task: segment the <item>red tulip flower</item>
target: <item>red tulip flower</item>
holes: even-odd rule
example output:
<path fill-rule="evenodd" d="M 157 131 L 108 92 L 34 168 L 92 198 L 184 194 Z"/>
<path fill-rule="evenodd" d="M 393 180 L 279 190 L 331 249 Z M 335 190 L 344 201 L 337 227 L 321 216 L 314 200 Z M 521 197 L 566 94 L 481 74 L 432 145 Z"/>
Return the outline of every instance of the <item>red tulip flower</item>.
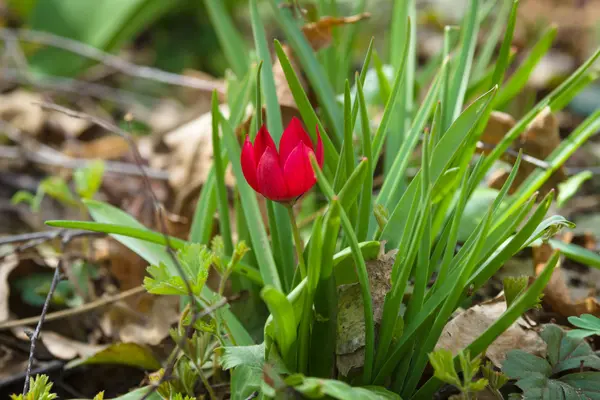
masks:
<path fill-rule="evenodd" d="M 316 150 L 310 138 L 299 120 L 294 117 L 284 131 L 280 142 L 279 153 L 270 134 L 264 125 L 260 128 L 253 145 L 247 137 L 241 153 L 241 164 L 244 175 L 249 185 L 256 191 L 271 200 L 279 202 L 289 202 L 298 198 L 312 188 L 316 182 L 316 178 L 310 162 L 309 155 L 313 152 L 320 168 L 323 164 L 323 147 L 321 138 L 317 127 L 317 141 Z"/>

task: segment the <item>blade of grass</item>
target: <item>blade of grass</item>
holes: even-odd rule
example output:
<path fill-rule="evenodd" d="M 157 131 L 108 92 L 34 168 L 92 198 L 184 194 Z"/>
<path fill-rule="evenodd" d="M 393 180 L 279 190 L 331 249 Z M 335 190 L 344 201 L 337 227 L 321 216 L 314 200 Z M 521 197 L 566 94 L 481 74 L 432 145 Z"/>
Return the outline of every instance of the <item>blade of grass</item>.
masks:
<path fill-rule="evenodd" d="M 205 0 L 204 2 L 210 19 L 217 35 L 221 47 L 222 47 L 229 64 L 234 72 L 238 77 L 242 77 L 247 73 L 250 62 L 246 44 L 243 40 L 241 35 L 235 27 L 231 18 L 225 7 L 225 3 L 220 0 Z"/>
<path fill-rule="evenodd" d="M 288 368 L 293 368 L 296 364 L 296 359 L 294 349 L 297 340 L 296 323 L 296 318 L 293 306 L 283 293 L 272 286 L 268 285 L 261 290 L 261 297 L 265 302 L 273 318 L 275 338 L 280 352 L 283 359 Z"/>
<path fill-rule="evenodd" d="M 495 93 L 495 88 L 480 97 L 467 108 L 452 125 L 436 146 L 432 156 L 431 175 L 432 182 L 435 183 L 450 165 L 452 160 L 456 157 L 457 151 L 466 143 L 472 141 L 474 127 L 488 108 Z M 397 228 L 402 220 L 403 221 L 407 211 L 412 203 L 415 193 L 415 182 L 418 179 L 414 179 L 407 188 L 391 215 L 386 226 L 383 230 L 381 237 L 386 240 L 390 246 L 396 246 L 403 232 Z"/>
<path fill-rule="evenodd" d="M 445 26 L 444 30 L 443 53 L 443 60 L 448 60 L 448 66 L 442 78 L 442 84 L 440 94 L 440 101 L 442 106 L 441 111 L 442 121 L 443 125 L 441 131 L 443 135 L 451 125 L 453 105 L 454 104 L 451 98 L 451 82 L 453 65 L 456 63 L 451 51 L 454 45 L 455 37 L 460 30 L 455 26 Z"/>
<path fill-rule="evenodd" d="M 463 292 L 463 289 L 471 273 L 475 267 L 482 249 L 488 231 L 491 226 L 491 222 L 492 210 L 490 209 L 485 218 L 474 233 L 476 240 L 467 261 L 460 272 L 459 278 L 454 289 L 446 299 L 434 321 L 433 325 L 428 331 L 427 339 L 421 343 L 415 350 L 416 357 L 413 361 L 411 367 L 411 371 L 405 384 L 402 391 L 402 395 L 409 398 L 417 386 L 428 359 L 427 355 L 435 346 L 443 329 L 456 307 L 459 299 Z M 396 380 L 402 379 L 405 377 L 396 377 Z"/>
<path fill-rule="evenodd" d="M 357 93 L 362 125 L 362 151 L 363 155 L 366 160 L 366 165 L 367 173 L 365 181 L 362 186 L 362 192 L 359 204 L 359 211 L 356 229 L 356 234 L 358 242 L 366 240 L 367 236 L 372 205 L 373 177 L 372 173 L 373 169 L 371 162 L 372 157 L 371 140 L 371 134 L 369 118 L 362 85 L 359 79 L 356 79 Z"/>
<path fill-rule="evenodd" d="M 353 146 L 353 130 L 354 126 L 351 106 L 352 104 L 350 92 L 350 85 L 348 80 L 345 81 L 344 102 L 344 139 L 342 143 L 344 149 L 343 153 L 345 169 L 345 177 L 349 176 L 353 172 L 355 165 L 355 160 Z"/>
<path fill-rule="evenodd" d="M 350 244 L 360 286 L 364 309 L 365 329 L 365 355 L 362 381 L 365 383 L 370 383 L 373 370 L 374 342 L 375 336 L 373 312 L 373 305 L 370 290 L 369 279 L 364 258 L 350 221 L 343 209 L 340 209 L 340 216 L 344 233 Z M 315 157 L 311 153 L 310 158 L 311 164 L 317 177 L 317 181 L 321 189 L 330 202 L 335 200 L 336 196 L 332 188 L 319 168 Z"/>
<path fill-rule="evenodd" d="M 574 244 L 570 243 L 566 243 L 561 240 L 554 239 L 550 239 L 549 242 L 553 248 L 558 250 L 568 258 L 582 264 L 590 266 L 595 268 L 600 269 L 600 255 L 595 252 Z"/>
<path fill-rule="evenodd" d="M 508 66 L 511 55 L 512 40 L 513 38 L 516 22 L 519 0 L 513 0 L 512 5 L 504 38 L 499 53 L 491 84 L 490 83 L 490 88 L 497 85 L 500 87 L 504 79 L 505 73 Z"/>
<path fill-rule="evenodd" d="M 339 214 L 340 208 L 338 201 L 334 200 L 330 205 L 323 224 L 323 237 L 321 274 L 315 294 L 314 308 L 316 316 L 313 325 L 309 364 L 310 375 L 315 377 L 328 378 L 332 376 L 335 366 L 335 354 L 337 330 L 337 291 L 335 279 L 333 272 L 333 259 L 341 222 Z"/>
<path fill-rule="evenodd" d="M 498 42 L 506 25 L 505 19 L 508 17 L 511 7 L 512 0 L 501 0 L 502 5 L 490 30 L 487 34 L 485 43 L 477 56 L 476 64 L 473 66 L 472 79 L 478 79 L 483 76 L 491 60 Z"/>
<path fill-rule="evenodd" d="M 431 295 L 412 323 L 406 325 L 402 336 L 389 350 L 384 364 L 377 372 L 372 384 L 382 384 L 386 378 L 390 376 L 395 367 L 402 358 L 408 345 L 413 343 L 415 334 L 438 308 L 454 289 L 459 278 L 459 271 L 452 268 L 449 277 L 439 288 L 436 292 Z M 484 261 L 467 284 L 472 285 L 475 291 L 484 283 L 514 254 L 519 251 L 523 244 L 529 240 L 531 235 L 540 224 L 552 201 L 552 196 L 547 196 L 540 204 L 537 209 L 517 234 L 495 251 L 492 256 Z"/>
<path fill-rule="evenodd" d="M 539 168 L 529 175 L 526 180 L 522 183 L 512 197 L 509 205 L 496 221 L 500 222 L 509 217 L 517 209 L 552 176 L 552 174 L 560 168 L 576 150 L 582 146 L 589 138 L 600 130 L 600 110 L 594 113 L 584 120 L 550 155 L 546 160 L 548 166 L 545 170 Z"/>
<path fill-rule="evenodd" d="M 325 160 L 325 164 L 330 172 L 329 176 L 333 176 L 333 172 L 336 168 L 340 156 L 332 140 L 327 134 L 308 98 L 292 66 L 279 41 L 275 40 L 275 50 L 285 75 L 292 94 L 302 117 L 307 127 L 312 140 L 316 143 L 317 139 L 316 126 L 321 133 L 324 148 Z M 335 138 L 338 143 L 339 139 Z"/>
<path fill-rule="evenodd" d="M 256 50 L 262 62 L 262 66 L 259 70 L 260 74 L 258 89 L 262 89 L 262 93 L 265 99 L 267 124 L 268 130 L 277 146 L 283 134 L 282 118 L 273 74 L 271 58 L 263 24 L 259 14 L 256 0 L 250 0 L 250 15 Z M 278 271 L 287 291 L 293 278 L 294 262 L 294 252 L 292 239 L 291 223 L 286 208 L 267 200 L 267 208 L 273 208 L 269 213 L 274 218 L 269 218 L 269 225 L 271 232 L 278 236 L 277 242 L 279 246 L 273 252 L 280 261 Z M 261 104 L 257 104 L 257 109 L 261 110 Z"/>
<path fill-rule="evenodd" d="M 500 89 L 495 101 L 495 109 L 501 109 L 523 89 L 535 67 L 551 47 L 557 33 L 557 28 L 551 25 L 545 32 L 539 40 L 530 51 L 528 55 L 522 63 L 507 81 Z"/>
<path fill-rule="evenodd" d="M 114 222 L 119 222 L 121 231 L 110 235 L 115 239 L 151 264 L 157 265 L 162 262 L 170 268 L 175 269 L 175 266 L 165 247 L 166 246 L 165 235 L 147 230 L 143 225 L 130 215 L 123 211 L 106 203 L 86 199 L 85 203 L 93 219 L 101 222 L 65 221 L 54 221 L 56 226 L 62 222 L 72 224 L 74 229 L 94 230 L 79 224 L 96 224 L 95 228 L 100 227 L 97 231 L 107 233 L 108 226 L 114 227 Z M 234 314 L 230 310 L 227 304 L 221 311 L 227 326 L 233 337 L 232 341 L 239 345 L 249 345 L 254 344 L 252 338 Z M 134 232 L 149 236 L 154 235 L 160 238 L 160 242 L 149 243 L 143 238 L 139 239 L 125 235 Z M 217 301 L 219 297 L 206 286 L 204 286 L 201 293 L 203 298 Z M 169 237 L 169 243 L 173 246 L 186 244 L 179 239 Z M 201 302 L 207 307 L 206 302 Z"/>
<path fill-rule="evenodd" d="M 501 334 L 507 329 L 528 309 L 534 306 L 539 300 L 539 298 L 550 279 L 559 259 L 559 253 L 555 252 L 542 272 L 528 289 L 512 303 L 510 307 L 490 326 L 470 344 L 462 351 L 467 352 L 474 358 L 481 353 Z M 415 394 L 413 398 L 428 398 L 434 395 L 441 385 L 443 383 L 435 378 L 430 378 Z M 455 358 L 456 364 L 459 358 Z"/>
<path fill-rule="evenodd" d="M 416 59 L 416 17 L 415 0 L 404 0 L 406 1 L 395 2 L 392 24 L 398 23 L 398 27 L 392 25 L 392 37 L 390 41 L 391 47 L 391 61 L 395 71 L 404 70 L 401 85 L 403 93 L 397 100 L 395 108 L 396 110 L 392 123 L 394 133 L 388 136 L 385 150 L 384 167 L 385 175 L 391 171 L 392 164 L 401 145 L 409 131 L 412 117 L 414 96 L 414 86 Z M 414 22 L 409 26 L 409 30 L 402 29 L 404 21 L 409 21 Z M 404 57 L 402 50 L 407 47 L 407 53 Z"/>
<path fill-rule="evenodd" d="M 318 217 L 313 225 L 307 268 L 307 279 L 306 294 L 304 298 L 304 308 L 301 317 L 298 342 L 298 366 L 297 370 L 301 373 L 307 374 L 309 365 L 310 338 L 310 331 L 313 320 L 313 305 L 316 289 L 320 280 L 323 242 L 324 240 L 322 235 L 323 217 Z"/>
<path fill-rule="evenodd" d="M 219 223 L 220 233 L 223 240 L 224 250 L 227 255 L 233 255 L 233 244 L 230 225 L 229 206 L 227 196 L 227 191 L 225 185 L 225 169 L 221 157 L 214 157 L 215 179 L 215 183 L 217 195 L 217 200 L 219 215 Z M 213 154 L 221 155 L 221 148 L 219 130 L 219 107 L 217 92 L 214 90 L 212 97 L 212 136 Z"/>
<path fill-rule="evenodd" d="M 380 124 L 373 138 L 373 156 L 372 165 L 374 169 L 376 166 L 383 147 L 384 142 L 388 132 L 388 126 L 394 111 L 398 95 L 402 86 L 403 78 L 406 68 L 406 61 L 408 56 L 410 39 L 404 43 L 401 62 L 399 63 L 399 67 L 396 71 L 396 75 L 389 99 L 386 104 Z M 405 28 L 407 37 L 410 37 L 411 27 L 412 22 L 408 20 Z"/>
<path fill-rule="evenodd" d="M 307 40 L 297 25 L 289 10 L 278 7 L 282 0 L 270 0 L 275 19 L 287 37 L 292 48 L 316 93 L 325 114 L 333 129 L 335 136 L 341 141 L 343 134 L 342 115 L 336 102 L 335 94 L 332 87 Z"/>
<path fill-rule="evenodd" d="M 425 125 L 433 110 L 441 85 L 441 79 L 444 75 L 447 67 L 446 61 L 438 73 L 416 115 L 410 131 L 405 138 L 400 149 L 397 153 L 389 173 L 386 176 L 381 189 L 375 202 L 388 207 L 399 200 L 399 190 L 405 177 L 405 173 L 409 163 L 411 156 Z"/>
<path fill-rule="evenodd" d="M 72 229 L 79 229 L 110 234 L 111 235 L 127 237 L 141 240 L 146 242 L 165 246 L 166 242 L 162 234 L 154 231 L 122 225 L 107 223 L 80 221 L 49 220 L 45 222 L 48 226 Z M 255 269 L 240 261 L 235 267 L 234 271 L 258 284 L 262 286 L 263 282 L 259 272 Z M 181 249 L 188 243 L 178 238 L 169 236 L 169 241 L 175 250 Z"/>
<path fill-rule="evenodd" d="M 214 217 L 217 207 L 217 197 L 215 188 L 216 184 L 215 169 L 211 167 L 200 193 L 193 219 L 189 238 L 191 242 L 196 243 L 208 244 L 212 234 L 214 221 Z"/>
<path fill-rule="evenodd" d="M 479 28 L 479 20 L 478 16 L 479 0 L 471 0 L 469 10 L 464 22 L 462 29 L 460 52 L 457 60 L 456 67 L 452 72 L 452 80 L 450 86 L 448 102 L 449 112 L 446 117 L 451 118 L 445 122 L 449 126 L 459 116 L 462 110 L 465 95 L 469 79 Z"/>
<path fill-rule="evenodd" d="M 337 78 L 335 88 L 341 88 L 345 77 L 348 77 L 354 48 L 356 43 L 356 38 L 361 26 L 360 24 L 352 24 L 347 26 L 341 27 L 342 32 L 339 45 L 333 48 L 338 56 L 334 77 Z M 352 12 L 353 15 L 359 15 L 366 11 L 366 0 L 358 0 L 357 4 Z"/>

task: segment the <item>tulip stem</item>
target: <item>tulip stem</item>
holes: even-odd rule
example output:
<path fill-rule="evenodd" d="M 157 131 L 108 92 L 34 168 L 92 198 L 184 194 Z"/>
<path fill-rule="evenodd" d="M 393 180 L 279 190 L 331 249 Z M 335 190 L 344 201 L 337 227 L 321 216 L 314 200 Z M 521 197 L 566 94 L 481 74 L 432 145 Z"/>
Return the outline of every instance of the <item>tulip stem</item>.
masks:
<path fill-rule="evenodd" d="M 303 254 L 304 252 L 304 245 L 300 235 L 300 232 L 297 225 L 295 216 L 293 210 L 293 204 L 288 204 L 286 205 L 292 226 L 292 230 L 298 262 L 300 270 L 301 277 L 303 280 L 306 276 L 306 268 Z"/>

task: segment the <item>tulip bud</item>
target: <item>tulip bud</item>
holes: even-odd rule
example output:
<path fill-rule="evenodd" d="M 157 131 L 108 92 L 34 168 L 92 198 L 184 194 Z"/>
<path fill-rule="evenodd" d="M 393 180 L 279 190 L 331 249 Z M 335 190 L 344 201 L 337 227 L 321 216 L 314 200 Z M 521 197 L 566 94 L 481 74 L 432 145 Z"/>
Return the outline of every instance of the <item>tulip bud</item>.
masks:
<path fill-rule="evenodd" d="M 323 164 L 323 146 L 320 134 L 317 127 L 317 142 L 316 149 L 307 133 L 298 119 L 294 117 L 285 129 L 283 133 L 278 151 L 270 134 L 264 125 L 260 128 L 253 145 L 247 137 L 243 146 L 241 156 L 241 164 L 244 175 L 249 185 L 256 191 L 271 200 L 279 202 L 290 202 L 295 200 L 312 188 L 316 182 L 316 178 L 310 162 L 309 155 L 314 153 L 320 168 Z"/>

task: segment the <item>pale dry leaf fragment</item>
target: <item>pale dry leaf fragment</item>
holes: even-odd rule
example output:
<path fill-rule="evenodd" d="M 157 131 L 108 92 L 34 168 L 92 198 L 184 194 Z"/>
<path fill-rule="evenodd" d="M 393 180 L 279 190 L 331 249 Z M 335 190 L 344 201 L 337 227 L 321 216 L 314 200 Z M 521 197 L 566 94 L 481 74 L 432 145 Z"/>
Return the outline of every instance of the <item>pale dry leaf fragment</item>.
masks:
<path fill-rule="evenodd" d="M 134 309 L 117 308 L 113 307 L 110 312 L 106 313 L 103 318 L 101 324 L 104 330 L 121 341 L 141 344 L 158 345 L 168 336 L 171 325 L 178 321 L 179 317 L 179 301 L 177 297 L 173 296 L 155 296 L 147 294 L 141 297 L 137 307 Z"/>
<path fill-rule="evenodd" d="M 365 330 L 364 309 L 360 287 L 357 282 L 353 284 L 341 285 L 338 289 L 338 320 L 336 348 L 337 362 L 337 367 L 343 375 L 347 375 L 352 369 L 361 367 L 364 363 Z M 394 250 L 385 254 L 381 254 L 377 259 L 366 262 L 367 270 L 369 276 L 371 296 L 373 304 L 374 319 L 376 324 L 380 323 L 382 317 L 385 295 L 391 290 L 391 270 L 398 250 Z"/>
<path fill-rule="evenodd" d="M 10 287 L 8 281 L 9 274 L 19 265 L 19 259 L 16 253 L 12 252 L 12 246 L 2 246 L 0 249 L 0 254 L 5 255 L 3 254 L 11 253 L 6 255 L 0 263 L 0 322 L 9 319 L 10 312 L 9 305 Z"/>
<path fill-rule="evenodd" d="M 10 93 L 0 95 L 0 120 L 8 123 L 12 126 L 20 131 L 33 135 L 37 135 L 41 130 L 45 121 L 45 113 L 38 103 L 42 102 L 42 97 L 38 94 L 29 92 L 22 90 L 17 90 Z"/>
<path fill-rule="evenodd" d="M 341 26 L 356 23 L 370 17 L 370 13 L 362 13 L 357 15 L 346 17 L 336 17 L 326 16 L 322 17 L 317 21 L 306 24 L 302 28 L 302 30 L 309 43 L 315 52 L 330 45 L 332 41 L 332 29 L 337 26 Z"/>
<path fill-rule="evenodd" d="M 515 151 L 523 150 L 523 154 L 543 162 L 561 143 L 558 120 L 549 107 L 546 107 L 538 114 L 519 138 L 513 145 Z M 515 125 L 507 114 L 497 113 L 495 117 L 491 118 L 485 131 L 482 140 L 487 145 L 497 145 L 504 136 Z M 508 193 L 513 193 L 539 166 L 529 160 L 523 160 L 520 165 L 514 181 Z M 557 187 L 559 183 L 566 179 L 565 169 L 562 167 L 557 170 L 539 190 L 542 195 Z M 509 177 L 509 171 L 497 171 L 488 182 L 489 186 L 496 189 L 500 189 Z M 502 159 L 513 163 L 516 157 L 505 155 Z"/>
<path fill-rule="evenodd" d="M 105 348 L 107 345 L 97 345 L 86 343 L 71 339 L 57 333 L 50 331 L 44 331 L 40 338 L 43 344 L 50 353 L 56 358 L 64 360 L 70 360 L 79 357 L 88 357 Z"/>
<path fill-rule="evenodd" d="M 163 141 L 168 151 L 156 151 L 150 158 L 150 165 L 155 168 L 169 171 L 169 182 L 176 195 L 174 203 L 178 206 L 174 212 L 179 212 L 182 207 L 182 199 L 188 197 L 190 192 L 197 191 L 206 180 L 213 160 L 212 136 L 212 117 L 210 111 L 168 133 L 163 136 Z M 226 184 L 231 186 L 235 183 L 231 172 L 228 168 L 225 176 Z M 226 118 L 230 115 L 228 105 L 220 105 L 219 110 Z"/>
<path fill-rule="evenodd" d="M 506 302 L 502 299 L 496 299 L 470 308 L 461 313 L 446 324 L 435 349 L 443 348 L 449 350 L 455 355 L 475 340 L 501 316 L 506 310 Z M 501 367 L 507 352 L 513 349 L 520 349 L 532 354 L 545 356 L 546 346 L 544 342 L 535 331 L 527 329 L 528 325 L 524 319 L 520 318 L 500 335 L 486 350 L 486 355 L 497 367 Z"/>

